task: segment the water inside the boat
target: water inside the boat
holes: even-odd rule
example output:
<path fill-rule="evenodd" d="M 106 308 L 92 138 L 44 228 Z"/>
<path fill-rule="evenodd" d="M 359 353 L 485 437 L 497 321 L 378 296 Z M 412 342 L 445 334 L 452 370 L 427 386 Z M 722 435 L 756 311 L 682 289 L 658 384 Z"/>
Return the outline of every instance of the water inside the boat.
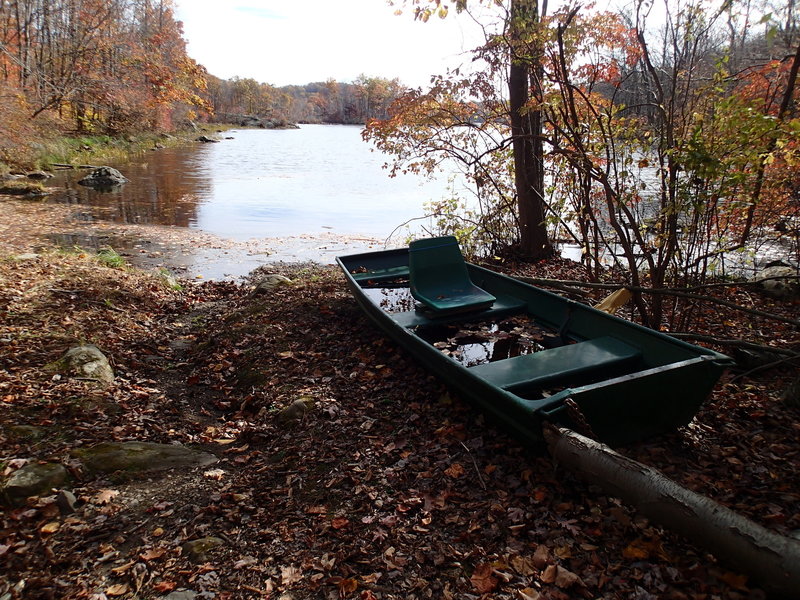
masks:
<path fill-rule="evenodd" d="M 456 324 L 432 324 L 413 328 L 415 333 L 430 344 L 466 367 L 502 360 L 560 346 L 565 343 L 557 334 L 538 325 L 529 315 L 521 314 L 498 320 L 489 319 Z M 417 304 L 408 287 L 365 287 L 364 291 L 371 301 L 390 315 L 414 310 Z"/>

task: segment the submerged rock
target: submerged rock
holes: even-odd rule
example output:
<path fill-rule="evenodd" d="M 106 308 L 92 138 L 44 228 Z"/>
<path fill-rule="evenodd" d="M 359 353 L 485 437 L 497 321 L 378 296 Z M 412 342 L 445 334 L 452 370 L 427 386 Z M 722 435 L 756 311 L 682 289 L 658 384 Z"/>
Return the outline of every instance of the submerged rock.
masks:
<path fill-rule="evenodd" d="M 100 189 L 112 189 L 129 181 L 119 171 L 111 167 L 104 166 L 96 169 L 91 173 L 82 179 L 78 181 L 79 184 Z"/>
<path fill-rule="evenodd" d="M 80 459 L 88 471 L 92 473 L 108 473 L 118 471 L 149 472 L 181 467 L 206 466 L 217 462 L 217 458 L 212 454 L 178 445 L 133 441 L 117 443 L 103 443 L 90 448 L 73 450 L 72 454 Z"/>

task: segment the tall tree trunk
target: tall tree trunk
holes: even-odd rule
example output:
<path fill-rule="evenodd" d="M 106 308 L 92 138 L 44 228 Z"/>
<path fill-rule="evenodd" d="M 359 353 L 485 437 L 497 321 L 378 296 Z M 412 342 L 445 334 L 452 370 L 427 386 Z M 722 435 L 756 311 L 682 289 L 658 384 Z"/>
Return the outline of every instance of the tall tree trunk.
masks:
<path fill-rule="evenodd" d="M 512 0 L 510 26 L 511 58 L 509 72 L 509 96 L 511 129 L 514 160 L 515 182 L 519 213 L 520 249 L 525 257 L 536 259 L 552 255 L 552 248 L 548 239 L 545 221 L 543 147 L 542 138 L 542 114 L 537 102 L 532 108 L 528 106 L 531 96 L 531 87 L 534 91 L 534 100 L 541 101 L 541 53 L 535 50 L 533 56 L 529 56 L 526 43 L 530 31 L 539 23 L 538 0 Z M 539 48 L 539 42 L 534 40 L 534 48 Z"/>

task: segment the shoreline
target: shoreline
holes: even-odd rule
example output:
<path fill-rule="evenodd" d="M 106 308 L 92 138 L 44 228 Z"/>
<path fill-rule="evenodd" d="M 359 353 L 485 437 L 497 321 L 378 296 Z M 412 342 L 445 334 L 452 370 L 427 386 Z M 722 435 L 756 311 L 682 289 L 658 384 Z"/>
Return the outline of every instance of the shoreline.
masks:
<path fill-rule="evenodd" d="M 182 278 L 204 280 L 238 280 L 262 265 L 273 263 L 316 263 L 322 265 L 333 264 L 336 255 L 356 253 L 385 246 L 380 240 L 359 235 L 340 235 L 333 232 L 308 233 L 294 236 L 240 240 L 223 238 L 202 230 L 171 226 L 129 224 L 81 219 L 80 206 L 49 203 L 41 200 L 21 200 L 9 197 L 0 199 L 6 210 L 0 211 L 0 249 L 5 255 L 39 251 L 46 248 L 63 249 L 78 247 L 86 251 L 96 251 L 105 247 L 112 247 L 133 266 L 147 270 L 165 268 Z"/>

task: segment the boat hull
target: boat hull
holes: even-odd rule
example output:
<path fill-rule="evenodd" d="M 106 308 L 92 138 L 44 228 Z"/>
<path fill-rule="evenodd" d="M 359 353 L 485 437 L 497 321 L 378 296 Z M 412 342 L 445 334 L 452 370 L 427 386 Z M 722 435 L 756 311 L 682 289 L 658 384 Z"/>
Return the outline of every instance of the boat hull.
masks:
<path fill-rule="evenodd" d="M 443 319 L 434 318 L 417 309 L 389 312 L 366 291 L 380 286 L 403 286 L 402 280 L 408 271 L 408 250 L 400 249 L 337 257 L 355 299 L 370 320 L 447 385 L 492 416 L 503 427 L 526 443 L 542 443 L 542 425 L 548 421 L 591 434 L 609 445 L 622 445 L 664 433 L 689 423 L 731 361 L 727 356 L 684 342 L 475 265 L 467 264 L 472 282 L 499 298 L 491 309 L 468 315 L 457 315 Z M 547 349 L 532 357 L 517 357 L 468 368 L 424 339 L 430 328 L 503 318 L 515 314 L 526 315 L 565 341 L 563 348 Z"/>

